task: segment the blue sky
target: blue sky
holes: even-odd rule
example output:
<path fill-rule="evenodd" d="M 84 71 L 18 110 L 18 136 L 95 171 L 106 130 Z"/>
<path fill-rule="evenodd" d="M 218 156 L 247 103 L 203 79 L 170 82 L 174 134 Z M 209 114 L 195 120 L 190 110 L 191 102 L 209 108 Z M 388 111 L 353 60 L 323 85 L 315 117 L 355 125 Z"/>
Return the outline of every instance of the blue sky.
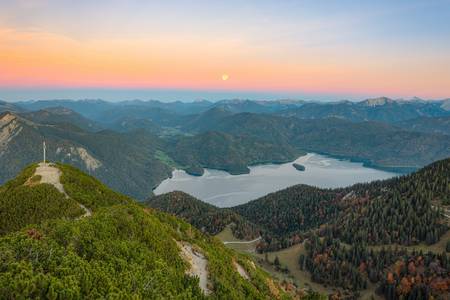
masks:
<path fill-rule="evenodd" d="M 21 100 L 31 98 L 107 98 L 111 100 L 141 98 L 171 100 L 175 98 L 206 98 L 215 100 L 224 98 L 304 98 L 320 100 L 357 99 L 374 96 L 438 98 L 450 97 L 450 0 L 408 1 L 150 1 L 67 1 L 36 0 L 0 1 L 0 91 L 0 98 L 8 100 Z M 223 74 L 229 75 L 229 80 L 221 80 Z"/>

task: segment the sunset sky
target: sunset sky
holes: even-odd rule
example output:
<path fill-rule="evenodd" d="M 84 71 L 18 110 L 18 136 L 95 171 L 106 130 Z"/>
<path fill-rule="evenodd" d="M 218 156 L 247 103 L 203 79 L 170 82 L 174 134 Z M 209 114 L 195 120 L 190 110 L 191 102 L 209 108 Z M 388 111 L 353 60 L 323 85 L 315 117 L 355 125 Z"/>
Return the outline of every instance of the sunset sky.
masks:
<path fill-rule="evenodd" d="M 8 1 L 0 0 L 0 99 L 15 100 L 63 97 L 121 99 L 135 98 L 172 100 L 217 99 L 229 97 L 246 98 L 261 98 L 294 97 L 323 100 L 356 99 L 374 96 L 438 98 L 450 98 L 450 0 L 398 1 L 141 1 L 58 1 L 32 0 Z"/>

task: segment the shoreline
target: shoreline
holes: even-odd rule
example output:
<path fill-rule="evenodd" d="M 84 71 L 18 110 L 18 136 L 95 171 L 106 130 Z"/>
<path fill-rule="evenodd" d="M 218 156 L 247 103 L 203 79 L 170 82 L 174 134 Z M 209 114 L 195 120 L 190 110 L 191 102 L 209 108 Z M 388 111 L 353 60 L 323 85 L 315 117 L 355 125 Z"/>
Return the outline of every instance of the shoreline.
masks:
<path fill-rule="evenodd" d="M 168 181 L 164 183 L 165 181 L 175 177 L 175 179 L 181 179 L 181 181 L 188 180 L 195 180 L 195 178 L 199 178 L 200 180 L 204 180 L 213 175 L 213 177 L 220 176 L 231 176 L 233 179 L 236 175 L 236 180 L 241 175 L 248 175 L 254 172 L 251 170 L 255 167 L 261 167 L 269 165 L 277 166 L 286 164 L 288 168 L 296 169 L 292 164 L 297 163 L 306 166 L 306 171 L 300 172 L 304 174 L 305 178 L 310 177 L 309 170 L 317 169 L 315 165 L 317 164 L 315 158 L 311 163 L 307 163 L 312 157 L 319 156 L 323 157 L 318 161 L 331 159 L 336 161 L 355 164 L 354 167 L 358 169 L 361 168 L 371 169 L 374 171 L 379 171 L 391 174 L 385 176 L 394 177 L 402 175 L 402 173 L 394 172 L 387 170 L 383 170 L 379 168 L 374 168 L 360 161 L 352 160 L 344 157 L 334 157 L 330 155 L 314 152 L 309 152 L 304 155 L 299 156 L 295 159 L 288 162 L 276 163 L 274 164 L 268 163 L 249 166 L 249 172 L 241 174 L 233 174 L 225 170 L 209 168 L 205 168 L 205 171 L 202 176 L 194 176 L 189 174 L 186 170 L 174 168 L 169 178 L 164 180 L 151 191 L 156 195 L 166 193 L 162 191 L 168 190 L 166 186 L 161 186 L 163 184 L 169 184 L 169 186 L 174 186 L 173 182 Z M 308 183 L 309 185 L 321 187 L 320 185 Z M 210 174 L 217 171 L 223 174 Z M 161 190 L 156 193 L 153 192 L 161 187 Z M 375 179 L 368 179 L 367 182 L 378 179 L 374 178 Z M 257 170 L 256 177 L 260 173 Z M 175 175 L 175 172 L 182 172 L 180 173 Z M 242 180 L 248 180 L 243 178 L 242 178 Z"/>

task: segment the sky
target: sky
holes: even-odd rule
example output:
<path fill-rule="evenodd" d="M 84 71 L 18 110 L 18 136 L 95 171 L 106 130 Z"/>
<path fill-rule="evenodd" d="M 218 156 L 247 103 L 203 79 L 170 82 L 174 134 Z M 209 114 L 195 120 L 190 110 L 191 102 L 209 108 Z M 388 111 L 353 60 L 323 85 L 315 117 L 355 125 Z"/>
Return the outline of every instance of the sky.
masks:
<path fill-rule="evenodd" d="M 58 98 L 101 98 L 109 100 L 140 99 L 181 100 L 240 98 L 258 99 L 297 98 L 312 100 L 358 99 L 383 95 L 395 98 L 421 97 L 427 99 L 450 98 L 450 0 L 342 1 L 278 1 L 233 1 L 179 1 L 98 0 L 94 1 L 36 0 L 0 0 L 0 100 L 19 100 Z"/>

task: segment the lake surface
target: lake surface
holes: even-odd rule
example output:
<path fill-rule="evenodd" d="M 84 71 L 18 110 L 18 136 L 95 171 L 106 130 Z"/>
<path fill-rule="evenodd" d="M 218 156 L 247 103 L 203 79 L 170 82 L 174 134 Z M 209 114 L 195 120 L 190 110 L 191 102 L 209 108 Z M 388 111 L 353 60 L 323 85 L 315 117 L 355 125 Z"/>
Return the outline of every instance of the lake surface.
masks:
<path fill-rule="evenodd" d="M 317 154 L 311 153 L 298 158 L 295 162 L 306 166 L 306 171 L 299 171 L 294 168 L 292 163 L 259 165 L 250 167 L 250 173 L 242 175 L 231 175 L 225 171 L 206 169 L 203 176 L 192 176 L 181 170 L 174 170 L 172 178 L 164 180 L 153 192 L 157 195 L 177 190 L 183 191 L 211 204 L 221 207 L 228 207 L 238 205 L 290 186 L 301 183 L 326 188 L 350 186 L 355 183 L 368 182 L 373 180 L 390 178 L 399 174 L 364 167 L 361 163 L 356 163 L 345 160 L 340 160 Z"/>

